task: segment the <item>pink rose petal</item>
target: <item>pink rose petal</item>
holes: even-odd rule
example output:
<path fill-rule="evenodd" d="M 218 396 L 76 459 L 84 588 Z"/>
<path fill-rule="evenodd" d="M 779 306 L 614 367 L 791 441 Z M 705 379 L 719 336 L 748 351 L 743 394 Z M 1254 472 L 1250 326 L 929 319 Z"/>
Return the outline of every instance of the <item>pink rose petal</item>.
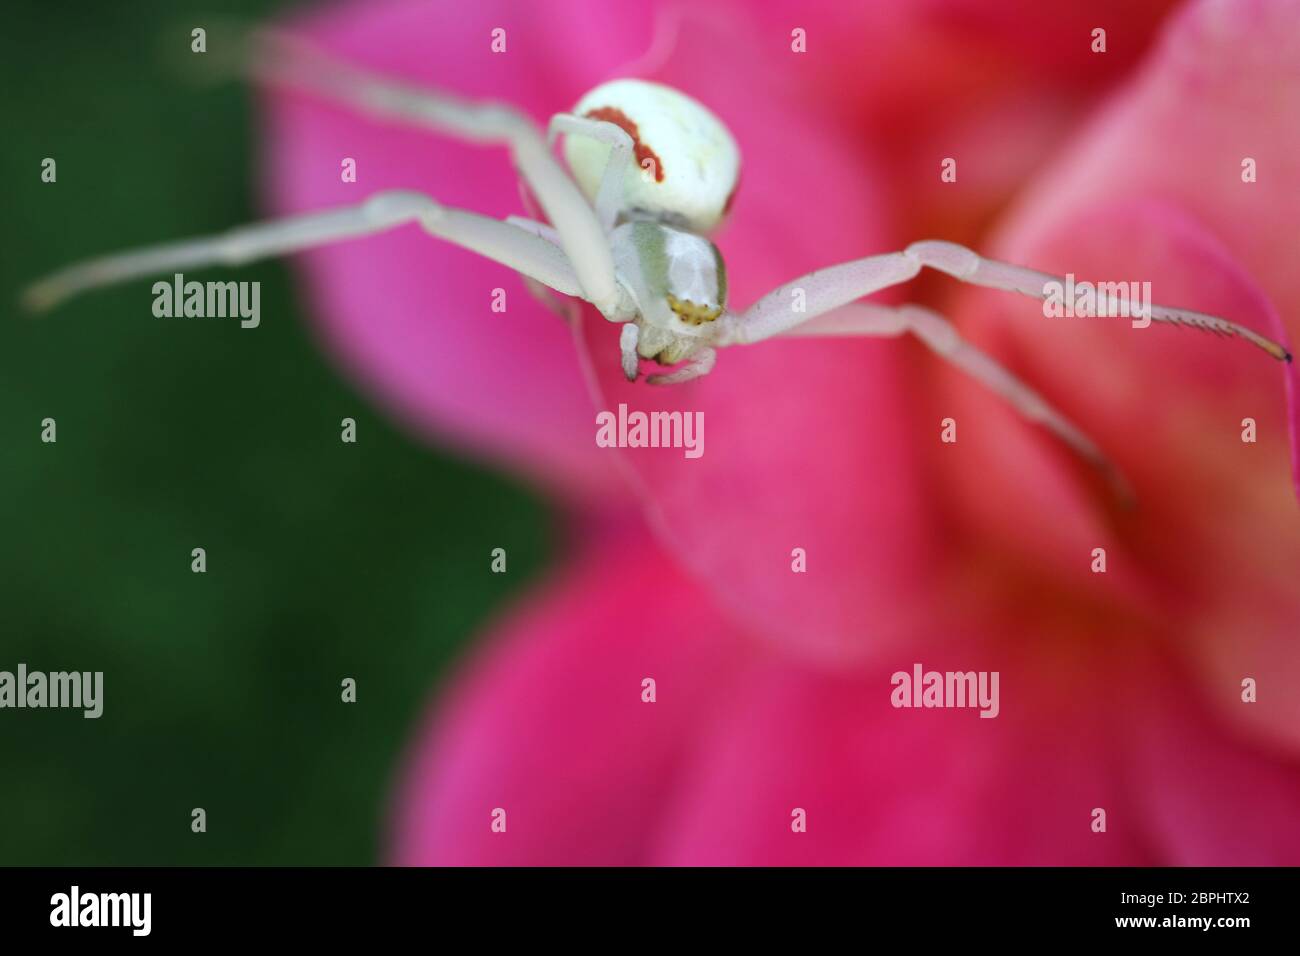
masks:
<path fill-rule="evenodd" d="M 392 859 L 401 865 L 632 864 L 647 859 L 684 754 L 725 695 L 736 670 L 751 652 L 696 588 L 638 534 L 597 550 L 559 577 L 501 624 L 471 669 L 439 703 L 432 733 L 418 743 L 399 794 Z M 506 810 L 506 833 L 491 832 L 492 812 Z M 656 702 L 642 701 L 645 678 L 656 681 Z"/>

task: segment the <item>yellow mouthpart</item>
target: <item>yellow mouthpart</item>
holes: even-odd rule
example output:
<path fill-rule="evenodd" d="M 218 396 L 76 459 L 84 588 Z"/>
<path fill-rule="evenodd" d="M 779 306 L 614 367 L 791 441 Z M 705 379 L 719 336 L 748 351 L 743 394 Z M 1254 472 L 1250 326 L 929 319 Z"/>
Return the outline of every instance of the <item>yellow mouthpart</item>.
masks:
<path fill-rule="evenodd" d="M 680 300 L 669 294 L 666 298 L 672 311 L 688 324 L 697 325 L 715 320 L 722 312 L 722 307 L 696 304 L 688 300 Z"/>

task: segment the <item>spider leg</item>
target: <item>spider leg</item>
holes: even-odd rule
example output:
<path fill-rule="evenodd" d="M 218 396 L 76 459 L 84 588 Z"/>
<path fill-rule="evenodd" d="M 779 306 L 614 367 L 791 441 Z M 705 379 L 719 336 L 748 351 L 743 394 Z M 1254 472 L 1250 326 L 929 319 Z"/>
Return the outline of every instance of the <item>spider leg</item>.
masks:
<path fill-rule="evenodd" d="M 1131 500 L 1131 489 L 1118 470 L 1091 439 L 1029 386 L 988 355 L 966 342 L 952 324 L 931 309 L 913 305 L 893 307 L 855 301 L 786 332 L 787 337 L 838 336 L 899 336 L 906 333 L 913 334 L 937 354 L 960 368 L 1007 400 L 1029 420 L 1040 423 L 1056 434 L 1080 455 L 1104 473 L 1122 499 Z"/>
<path fill-rule="evenodd" d="M 633 309 L 616 279 L 612 255 L 602 224 L 580 190 L 553 155 L 536 124 L 510 105 L 492 102 L 470 102 L 439 92 L 383 78 L 324 54 L 306 42 L 279 33 L 265 32 L 254 37 L 249 71 L 258 78 L 350 105 L 365 115 L 438 131 L 473 143 L 508 145 L 517 168 L 560 236 L 560 243 L 580 281 L 584 298 L 593 303 L 606 317 L 624 317 Z"/>
<path fill-rule="evenodd" d="M 624 195 L 624 178 L 634 151 L 634 143 L 629 134 L 615 123 L 584 118 L 565 113 L 552 116 L 548 130 L 548 145 L 552 144 L 559 134 L 586 136 L 611 147 L 597 195 L 595 206 L 597 217 L 606 233 L 612 229 L 622 206 Z"/>
<path fill-rule="evenodd" d="M 82 291 L 131 279 L 181 269 L 218 264 L 237 265 L 268 257 L 290 253 L 344 239 L 368 235 L 413 222 L 429 233 L 499 262 L 564 294 L 581 297 L 583 293 L 577 275 L 562 251 L 553 244 L 516 226 L 470 212 L 442 206 L 426 195 L 408 191 L 379 192 L 361 204 L 244 226 L 221 234 L 110 255 L 69 266 L 31 285 L 23 295 L 24 304 L 34 310 L 45 310 Z"/>
<path fill-rule="evenodd" d="M 968 248 L 949 242 L 931 240 L 912 243 L 905 253 L 915 256 L 924 266 L 944 272 L 965 282 L 1044 299 L 1048 297 L 1047 284 L 1059 285 L 1065 282 L 1063 278 L 1022 267 L 984 258 Z M 1243 326 L 1220 317 L 1194 311 L 1149 304 L 1151 320 L 1207 330 L 1221 335 L 1240 337 L 1262 349 L 1277 359 L 1291 362 L 1292 356 L 1285 347 Z M 1098 288 L 1098 311 L 1102 310 L 1102 299 L 1106 301 L 1108 308 L 1129 310 L 1126 297 L 1106 295 Z"/>
<path fill-rule="evenodd" d="M 576 304 L 572 299 L 559 295 L 543 284 L 527 276 L 522 276 L 527 290 L 533 298 L 567 323 L 571 323 L 574 318 L 572 312 Z M 505 218 L 505 222 L 550 242 L 558 247 L 559 243 L 558 235 L 553 228 L 546 224 L 524 217 L 511 215 Z"/>
<path fill-rule="evenodd" d="M 1047 284 L 1064 284 L 1064 279 L 1033 270 L 983 258 L 965 247 L 942 241 L 924 241 L 911 244 L 905 251 L 868 257 L 818 270 L 788 283 L 769 293 L 739 316 L 730 316 L 719 330 L 717 342 L 723 345 L 752 343 L 783 334 L 794 327 L 856 299 L 912 278 L 925 266 L 970 283 L 1044 299 L 1048 297 Z M 1150 304 L 1151 319 L 1243 338 L 1279 360 L 1291 361 L 1291 354 L 1285 347 L 1235 322 L 1203 313 Z M 1128 306 L 1125 298 L 1108 298 L 1108 306 Z"/>
<path fill-rule="evenodd" d="M 635 382 L 638 374 L 639 366 L 638 344 L 639 340 L 639 326 L 634 322 L 627 322 L 620 331 L 620 342 L 621 364 L 622 371 L 629 382 Z"/>
<path fill-rule="evenodd" d="M 717 353 L 713 347 L 702 346 L 691 352 L 685 365 L 675 371 L 667 373 L 647 376 L 646 383 L 652 385 L 670 385 L 683 383 L 707 375 L 714 367 L 716 363 Z"/>
<path fill-rule="evenodd" d="M 754 343 L 786 333 L 801 324 L 879 290 L 907 281 L 919 273 L 922 263 L 902 251 L 863 258 L 817 270 L 783 285 L 764 296 L 740 314 L 726 313 L 713 323 L 713 343 L 720 346 Z"/>
<path fill-rule="evenodd" d="M 506 217 L 504 221 L 523 230 L 548 241 L 555 245 L 559 246 L 559 235 L 550 225 L 522 216 L 512 215 Z"/>

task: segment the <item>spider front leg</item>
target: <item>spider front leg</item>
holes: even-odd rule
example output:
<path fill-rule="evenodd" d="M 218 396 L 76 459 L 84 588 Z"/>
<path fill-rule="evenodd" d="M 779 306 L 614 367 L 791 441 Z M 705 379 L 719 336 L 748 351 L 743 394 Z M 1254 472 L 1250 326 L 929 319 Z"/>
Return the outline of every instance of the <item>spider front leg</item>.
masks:
<path fill-rule="evenodd" d="M 617 280 L 605 230 L 583 194 L 549 150 L 546 140 L 534 123 L 510 105 L 489 102 L 475 103 L 377 76 L 326 55 L 303 41 L 278 33 L 262 33 L 254 39 L 249 70 L 259 78 L 353 106 L 364 115 L 438 131 L 475 143 L 508 145 L 517 168 L 558 233 L 560 242 L 582 286 L 582 297 L 594 304 L 607 319 L 627 316 L 630 304 Z"/>
<path fill-rule="evenodd" d="M 688 355 L 682 367 L 672 372 L 650 375 L 646 379 L 647 384 L 664 386 L 684 383 L 709 374 L 713 369 L 716 363 L 717 354 L 715 349 L 709 346 L 701 345 Z"/>
<path fill-rule="evenodd" d="M 1049 285 L 1064 285 L 1064 278 L 982 257 L 965 246 L 934 240 L 914 243 L 901 252 L 873 256 L 817 270 L 784 285 L 763 297 L 722 332 L 720 344 L 752 343 L 781 334 L 813 318 L 849 302 L 913 278 L 924 267 L 934 269 L 966 282 L 1046 300 Z M 1230 320 L 1194 311 L 1150 304 L 1150 316 L 1154 321 L 1177 324 L 1242 338 L 1279 360 L 1292 361 L 1291 352 L 1282 345 Z M 1108 303 L 1118 308 L 1130 305 L 1122 296 Z"/>
<path fill-rule="evenodd" d="M 785 333 L 810 320 L 872 293 L 911 279 L 920 272 L 921 262 L 906 253 L 897 252 L 867 257 L 815 271 L 781 286 L 761 298 L 741 314 L 725 314 L 715 322 L 714 341 L 719 346 L 756 343 Z"/>
<path fill-rule="evenodd" d="M 924 266 L 943 272 L 965 282 L 1006 291 L 1017 292 L 1040 300 L 1048 298 L 1048 287 L 1065 284 L 1065 278 L 982 257 L 970 249 L 950 242 L 930 240 L 913 243 L 904 253 L 914 257 Z M 1194 311 L 1152 304 L 1148 305 L 1151 320 L 1207 330 L 1222 335 L 1239 337 L 1255 345 L 1277 359 L 1290 362 L 1293 357 L 1287 348 L 1243 326 L 1223 318 Z M 1116 315 L 1122 309 L 1125 315 L 1131 311 L 1126 297 L 1105 298 L 1098 289 L 1099 305 L 1104 297 Z"/>
<path fill-rule="evenodd" d="M 548 128 L 548 146 L 552 144 L 559 134 L 585 136 L 611 147 L 597 194 L 595 206 L 597 217 L 606 233 L 613 228 L 623 204 L 624 194 L 624 177 L 634 153 L 634 143 L 629 134 L 615 123 L 584 118 L 565 113 L 553 115 Z"/>
<path fill-rule="evenodd" d="M 544 238 L 513 225 L 459 209 L 445 207 L 424 194 L 401 190 L 377 193 L 361 204 L 240 227 L 219 235 L 166 244 L 95 259 L 62 269 L 29 287 L 22 298 L 26 307 L 42 311 L 81 291 L 140 277 L 216 264 L 239 265 L 263 258 L 295 252 L 339 240 L 372 234 L 415 221 L 426 232 L 501 263 L 564 294 L 582 297 L 584 292 L 573 267 L 560 249 Z"/>
<path fill-rule="evenodd" d="M 712 371 L 716 363 L 716 350 L 702 342 L 693 346 L 683 357 L 684 364 L 674 371 L 646 376 L 646 383 L 652 385 L 669 385 L 682 383 L 705 375 Z M 637 322 L 629 322 L 621 328 L 620 345 L 621 368 L 626 379 L 630 382 L 635 382 L 639 373 L 640 355 L 638 349 L 641 339 L 641 331 Z"/>

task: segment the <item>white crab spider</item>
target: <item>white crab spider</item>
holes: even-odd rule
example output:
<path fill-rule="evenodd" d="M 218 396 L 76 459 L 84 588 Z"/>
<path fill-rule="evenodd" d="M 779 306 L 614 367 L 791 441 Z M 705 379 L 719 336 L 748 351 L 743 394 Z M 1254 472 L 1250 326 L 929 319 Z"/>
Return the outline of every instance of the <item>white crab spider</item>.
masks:
<path fill-rule="evenodd" d="M 622 371 L 635 382 L 641 357 L 680 369 L 646 378 L 655 385 L 683 382 L 711 371 L 720 347 L 757 343 L 778 336 L 897 336 L 907 331 L 1011 401 L 1025 416 L 1048 426 L 1085 457 L 1109 468 L 1093 442 L 1006 369 L 962 340 L 953 325 L 921 306 L 890 307 L 857 301 L 872 293 L 908 281 L 925 266 L 971 283 L 1043 298 L 1051 275 L 987 259 L 953 242 L 929 241 L 821 269 L 780 286 L 741 312 L 727 310 L 725 260 L 707 236 L 723 219 L 739 180 L 740 152 L 723 123 L 699 102 L 669 87 L 630 78 L 605 83 L 583 96 L 572 112 L 553 115 L 547 136 L 515 109 L 505 104 L 464 102 L 440 92 L 406 86 L 337 62 L 297 40 L 265 34 L 254 45 L 250 71 L 261 78 L 347 103 L 370 117 L 424 127 L 474 142 L 506 145 L 550 224 L 512 216 L 503 222 L 447 206 L 415 191 L 383 191 L 356 205 L 243 227 L 220 235 L 110 256 L 65 268 L 30 287 L 24 299 L 32 308 L 45 308 L 86 289 L 183 267 L 247 262 L 414 222 L 433 235 L 500 262 L 551 289 L 592 303 L 608 321 L 624 324 L 620 338 Z M 1201 313 L 1152 305 L 1150 318 L 1245 338 L 1278 359 L 1292 359 L 1285 348 L 1234 322 Z M 572 179 L 550 149 L 561 134 Z"/>

